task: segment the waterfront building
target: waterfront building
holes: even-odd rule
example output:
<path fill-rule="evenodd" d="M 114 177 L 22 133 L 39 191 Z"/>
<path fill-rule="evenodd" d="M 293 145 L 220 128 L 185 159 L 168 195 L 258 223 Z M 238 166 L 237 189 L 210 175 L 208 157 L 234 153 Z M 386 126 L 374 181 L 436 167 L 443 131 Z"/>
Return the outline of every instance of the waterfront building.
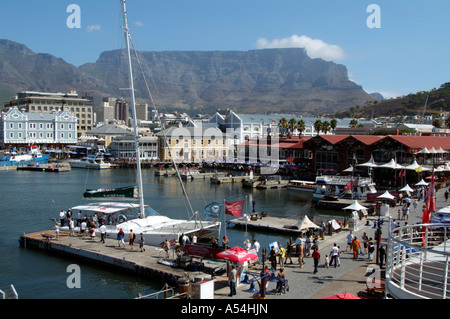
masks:
<path fill-rule="evenodd" d="M 77 120 L 75 116 L 67 110 L 54 110 L 50 113 L 37 113 L 21 111 L 16 107 L 12 107 L 6 112 L 2 112 L 0 120 L 0 146 L 3 148 L 18 147 L 28 145 L 39 145 L 43 147 L 54 148 L 61 148 L 68 145 L 77 143 Z"/>
<path fill-rule="evenodd" d="M 129 135 L 118 136 L 113 138 L 111 143 L 108 148 L 109 152 L 113 156 L 118 159 L 125 160 L 136 159 L 136 149 L 135 144 L 134 135 L 127 134 Z M 158 152 L 159 146 L 159 142 L 157 137 L 153 136 L 143 136 L 139 138 L 139 146 L 140 156 L 142 160 L 158 160 L 159 158 Z"/>
<path fill-rule="evenodd" d="M 93 110 L 93 99 L 87 94 L 85 98 L 80 98 L 76 91 L 72 91 L 68 93 L 56 93 L 27 91 L 20 91 L 15 98 L 4 103 L 4 107 L 3 111 L 7 111 L 12 108 L 16 107 L 20 110 L 30 113 L 46 113 L 50 114 L 56 110 L 66 110 L 73 114 L 78 119 L 77 133 L 77 137 L 82 136 L 87 131 L 92 129 L 94 121 Z"/>
<path fill-rule="evenodd" d="M 207 162 L 224 162 L 229 158 L 233 158 L 233 152 L 228 147 L 227 139 L 221 130 L 214 126 L 203 125 L 201 126 L 177 127 L 172 127 L 156 134 L 159 139 L 159 153 L 161 161 L 170 161 L 170 153 L 176 162 L 190 163 Z M 166 137 L 167 143 L 164 142 L 164 136 Z"/>

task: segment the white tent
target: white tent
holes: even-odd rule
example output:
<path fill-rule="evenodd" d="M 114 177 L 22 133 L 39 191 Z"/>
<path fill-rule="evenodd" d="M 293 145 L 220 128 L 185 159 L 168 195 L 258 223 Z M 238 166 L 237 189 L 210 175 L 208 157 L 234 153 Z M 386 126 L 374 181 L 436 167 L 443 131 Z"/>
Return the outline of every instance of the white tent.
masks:
<path fill-rule="evenodd" d="M 379 199 L 387 199 L 391 200 L 396 198 L 395 197 L 387 191 L 381 195 L 376 198 Z"/>
<path fill-rule="evenodd" d="M 420 166 L 415 159 L 412 164 L 409 165 L 404 167 L 405 169 L 410 170 L 416 170 L 416 168 L 420 167 Z"/>
<path fill-rule="evenodd" d="M 428 154 L 431 152 L 426 148 L 428 147 L 424 147 L 423 149 L 415 153 L 416 154 Z"/>
<path fill-rule="evenodd" d="M 396 162 L 393 158 L 390 162 L 380 165 L 376 166 L 379 168 L 385 168 L 398 169 L 402 169 L 405 168 L 401 165 L 396 163 Z"/>
<path fill-rule="evenodd" d="M 408 184 L 407 185 L 400 189 L 399 191 L 412 192 L 413 190 Z"/>
<path fill-rule="evenodd" d="M 371 155 L 371 157 L 369 161 L 365 163 L 359 164 L 356 166 L 371 167 L 376 167 L 378 166 L 375 162 L 373 158 L 373 155 Z"/>
<path fill-rule="evenodd" d="M 438 213 L 450 213 L 450 206 L 447 206 L 443 208 L 438 211 Z"/>
<path fill-rule="evenodd" d="M 315 228 L 320 229 L 321 227 L 312 222 L 308 217 L 308 216 L 305 215 L 302 220 L 297 223 L 289 225 L 284 225 L 285 228 L 302 230 L 311 228 Z"/>
<path fill-rule="evenodd" d="M 346 169 L 342 171 L 344 172 L 353 172 L 354 169 L 352 165 L 349 165 L 351 166 Z"/>
<path fill-rule="evenodd" d="M 426 186 L 429 184 L 427 183 L 422 179 L 420 179 L 422 180 L 414 185 L 419 186 Z"/>
<path fill-rule="evenodd" d="M 344 210 L 348 209 L 349 210 L 354 210 L 358 211 L 362 210 L 366 210 L 367 208 L 358 203 L 357 199 L 356 201 L 355 199 L 352 204 L 348 206 L 343 208 Z"/>

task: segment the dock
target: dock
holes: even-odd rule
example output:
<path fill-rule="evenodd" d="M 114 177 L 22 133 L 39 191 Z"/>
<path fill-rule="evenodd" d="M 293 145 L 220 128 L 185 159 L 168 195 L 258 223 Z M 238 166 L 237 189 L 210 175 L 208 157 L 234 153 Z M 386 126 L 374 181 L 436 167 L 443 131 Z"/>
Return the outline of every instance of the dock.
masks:
<path fill-rule="evenodd" d="M 304 232 L 298 229 L 297 225 L 299 224 L 300 220 L 285 218 L 265 216 L 261 218 L 238 218 L 230 220 L 229 223 L 239 226 L 245 229 L 246 227 L 263 231 L 280 232 L 280 233 L 297 234 Z"/>
<path fill-rule="evenodd" d="M 249 175 L 245 175 L 241 176 L 215 176 L 210 178 L 210 182 L 213 183 L 217 184 L 228 183 L 241 183 L 245 181 L 251 181 L 252 179 Z M 256 179 L 260 177 L 258 176 L 253 176 L 253 179 Z"/>
<path fill-rule="evenodd" d="M 46 230 L 22 235 L 19 239 L 20 244 L 22 247 L 42 250 L 76 259 L 90 262 L 111 268 L 155 280 L 164 284 L 178 285 L 180 277 L 182 281 L 186 274 L 190 277 L 192 282 L 197 282 L 207 280 L 211 280 L 212 275 L 202 271 L 193 271 L 184 269 L 180 267 L 173 267 L 160 261 L 173 261 L 170 259 L 166 259 L 166 253 L 162 248 L 146 245 L 144 246 L 145 251 L 141 252 L 137 243 L 132 251 L 126 242 L 125 247 L 118 247 L 116 239 L 106 238 L 105 244 L 100 242 L 100 236 L 96 236 L 94 240 L 87 236 L 82 237 L 77 234 L 74 236 L 69 236 L 67 232 L 60 231 L 58 241 L 55 237 L 56 235 L 54 230 Z M 205 260 L 203 268 L 215 272 L 215 268 L 220 269 L 226 268 L 226 262 L 219 260 Z M 216 276 L 214 283 L 219 289 L 223 286 L 227 287 L 226 278 L 228 277 Z"/>
<path fill-rule="evenodd" d="M 67 172 L 71 171 L 71 169 L 70 165 L 64 164 L 31 164 L 29 165 L 23 166 L 21 165 L 17 166 L 17 170 L 37 171 L 44 172 L 51 172 L 55 173 L 62 172 Z"/>
<path fill-rule="evenodd" d="M 352 204 L 354 200 L 350 199 L 341 199 L 341 198 L 337 200 L 322 200 L 318 201 L 315 205 L 316 208 L 321 209 L 334 210 L 343 211 L 343 207 L 344 208 Z M 367 207 L 367 210 L 369 214 L 373 213 L 374 211 L 375 204 L 371 202 L 364 201 L 358 200 L 359 203 L 363 206 Z"/>

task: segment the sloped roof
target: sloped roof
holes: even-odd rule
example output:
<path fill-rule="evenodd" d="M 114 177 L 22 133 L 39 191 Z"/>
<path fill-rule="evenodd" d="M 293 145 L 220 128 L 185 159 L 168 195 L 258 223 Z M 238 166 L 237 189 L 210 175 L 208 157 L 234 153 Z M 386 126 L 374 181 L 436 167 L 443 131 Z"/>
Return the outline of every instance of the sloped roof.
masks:
<path fill-rule="evenodd" d="M 440 147 L 448 152 L 450 149 L 450 137 L 436 136 L 415 136 L 399 135 L 397 136 L 389 136 L 386 138 L 390 138 L 402 144 L 403 144 L 412 149 L 423 149 L 425 146 L 429 149 L 433 147 L 437 149 Z"/>
<path fill-rule="evenodd" d="M 126 129 L 122 127 L 115 124 L 106 124 L 99 127 L 97 127 L 87 132 L 86 133 L 86 134 L 95 135 L 121 135 L 128 134 L 132 131 L 130 129 Z"/>

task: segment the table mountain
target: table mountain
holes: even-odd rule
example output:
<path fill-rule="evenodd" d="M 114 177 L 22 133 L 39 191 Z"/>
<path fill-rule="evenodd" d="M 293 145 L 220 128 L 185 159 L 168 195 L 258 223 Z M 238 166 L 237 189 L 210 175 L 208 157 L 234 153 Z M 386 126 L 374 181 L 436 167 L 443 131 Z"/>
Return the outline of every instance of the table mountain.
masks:
<path fill-rule="evenodd" d="M 297 112 L 326 113 L 344 110 L 357 104 L 362 105 L 374 99 L 359 86 L 348 79 L 346 67 L 342 65 L 320 59 L 310 59 L 303 49 L 297 48 L 241 51 L 210 51 L 137 52 L 140 64 L 134 59 L 135 86 L 138 100 L 148 102 L 148 95 L 145 82 L 139 69 L 142 69 L 155 101 L 157 108 L 175 109 L 196 112 L 210 112 L 220 108 L 231 108 L 238 112 L 258 113 L 271 112 Z M 88 63 L 78 68 L 62 60 L 47 54 L 36 54 L 23 45 L 6 40 L 0 40 L 0 94 L 6 92 L 12 95 L 21 90 L 33 90 L 54 92 L 75 89 L 79 92 L 89 92 L 97 98 L 107 96 L 129 96 L 121 88 L 128 87 L 126 59 L 123 50 L 104 51 L 95 63 Z"/>

